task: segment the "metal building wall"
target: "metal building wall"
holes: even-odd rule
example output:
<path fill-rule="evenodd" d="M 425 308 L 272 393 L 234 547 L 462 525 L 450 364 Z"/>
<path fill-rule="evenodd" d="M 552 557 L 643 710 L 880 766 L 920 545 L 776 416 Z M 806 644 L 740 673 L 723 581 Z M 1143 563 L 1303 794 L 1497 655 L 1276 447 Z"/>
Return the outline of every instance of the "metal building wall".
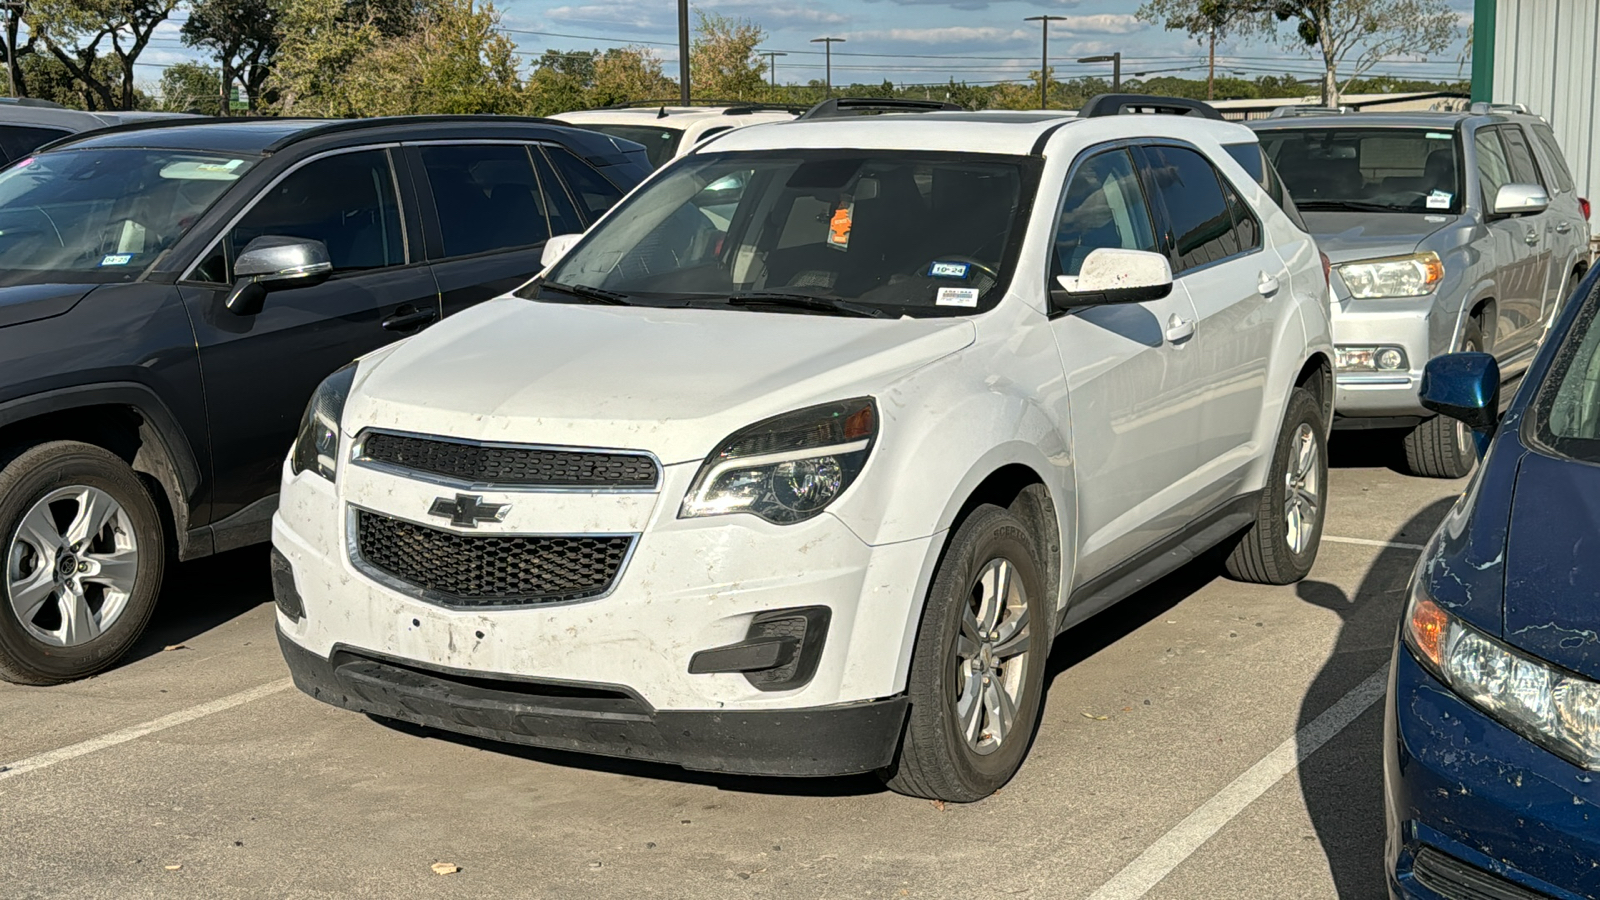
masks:
<path fill-rule="evenodd" d="M 1600 3 L 1595 0 L 1498 0 L 1495 25 L 1493 101 L 1524 103 L 1530 111 L 1548 118 L 1571 167 L 1581 196 L 1600 201 L 1600 156 L 1596 150 L 1596 138 L 1600 136 L 1600 66 L 1595 49 L 1600 46 Z"/>

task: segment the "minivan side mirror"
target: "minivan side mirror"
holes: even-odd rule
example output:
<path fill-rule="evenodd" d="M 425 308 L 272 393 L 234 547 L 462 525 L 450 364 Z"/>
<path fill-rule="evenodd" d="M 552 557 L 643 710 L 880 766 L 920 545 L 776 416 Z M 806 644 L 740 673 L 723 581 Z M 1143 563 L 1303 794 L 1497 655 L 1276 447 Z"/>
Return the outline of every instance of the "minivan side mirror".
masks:
<path fill-rule="evenodd" d="M 1546 190 L 1541 186 L 1534 184 L 1506 184 L 1499 189 L 1494 201 L 1493 214 L 1499 216 L 1532 215 L 1545 211 L 1550 206 L 1550 199 Z"/>
<path fill-rule="evenodd" d="M 545 243 L 542 251 L 541 260 L 542 267 L 549 268 L 562 259 L 581 238 L 582 234 L 569 233 L 550 237 Z"/>
<path fill-rule="evenodd" d="M 1059 289 L 1050 291 L 1052 313 L 1079 307 L 1115 303 L 1136 303 L 1164 298 L 1172 292 L 1173 278 L 1168 257 L 1154 252 L 1114 248 L 1098 248 L 1087 254 L 1077 276 L 1058 276 Z"/>
<path fill-rule="evenodd" d="M 287 236 L 265 235 L 251 240 L 234 262 L 235 284 L 223 304 L 230 312 L 243 317 L 260 313 L 267 291 L 315 285 L 325 281 L 334 271 L 326 246 L 321 241 Z"/>
<path fill-rule="evenodd" d="M 1420 386 L 1420 401 L 1423 408 L 1461 421 L 1484 437 L 1496 427 L 1499 416 L 1501 377 L 1498 363 L 1492 355 L 1480 352 L 1456 352 L 1433 358 L 1426 364 Z M 1486 446 L 1487 440 L 1479 439 L 1480 456 Z"/>

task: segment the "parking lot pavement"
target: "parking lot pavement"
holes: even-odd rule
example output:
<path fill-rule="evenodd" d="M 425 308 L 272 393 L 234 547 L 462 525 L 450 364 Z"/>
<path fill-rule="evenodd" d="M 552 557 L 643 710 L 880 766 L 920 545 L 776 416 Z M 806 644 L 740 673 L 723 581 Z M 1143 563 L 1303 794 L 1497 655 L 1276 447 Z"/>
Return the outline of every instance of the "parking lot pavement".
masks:
<path fill-rule="evenodd" d="M 670 768 L 517 748 L 389 726 L 318 703 L 288 687 L 275 642 L 264 549 L 257 548 L 182 567 L 149 638 L 125 665 L 86 682 L 48 689 L 1 686 L 0 768 L 0 894 L 8 898 L 65 897 L 891 897 L 1210 898 L 1262 896 L 1382 897 L 1381 710 L 1372 686 L 1389 659 L 1406 578 L 1417 551 L 1463 485 L 1397 475 L 1367 437 L 1336 437 L 1326 538 L 1310 580 L 1287 589 L 1242 585 L 1219 578 L 1215 561 L 1199 561 L 1057 641 L 1045 714 L 1030 757 L 1015 780 L 987 802 L 943 807 L 886 793 L 873 778 L 785 781 L 714 777 Z M 429 865 L 442 860 L 462 867 L 458 874 L 435 876 Z"/>

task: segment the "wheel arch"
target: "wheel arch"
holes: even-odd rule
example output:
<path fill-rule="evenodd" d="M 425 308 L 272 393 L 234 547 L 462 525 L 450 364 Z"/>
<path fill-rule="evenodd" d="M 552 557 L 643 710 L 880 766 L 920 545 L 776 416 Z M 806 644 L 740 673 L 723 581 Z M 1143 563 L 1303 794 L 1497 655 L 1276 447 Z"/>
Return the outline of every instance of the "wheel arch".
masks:
<path fill-rule="evenodd" d="M 1319 351 L 1312 354 L 1303 364 L 1293 385 L 1297 388 L 1306 388 L 1316 399 L 1324 415 L 1325 421 L 1331 425 L 1335 398 L 1335 381 L 1334 364 L 1331 358 Z"/>

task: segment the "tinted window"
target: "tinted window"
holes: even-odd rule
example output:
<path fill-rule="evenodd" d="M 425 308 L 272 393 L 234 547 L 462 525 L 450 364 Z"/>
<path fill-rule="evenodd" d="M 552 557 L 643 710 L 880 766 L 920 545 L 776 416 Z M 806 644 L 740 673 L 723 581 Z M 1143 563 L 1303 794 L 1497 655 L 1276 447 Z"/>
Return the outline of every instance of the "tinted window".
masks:
<path fill-rule="evenodd" d="M 548 205 L 547 211 L 551 233 L 555 235 L 583 233 L 585 227 L 567 190 L 543 153 L 535 149 L 531 155 Z"/>
<path fill-rule="evenodd" d="M 1158 251 L 1145 199 L 1128 152 L 1116 149 L 1092 157 L 1079 165 L 1067 187 L 1056 232 L 1056 254 L 1057 274 L 1077 276 L 1086 257 L 1095 249 L 1112 248 Z"/>
<path fill-rule="evenodd" d="M 622 193 L 593 168 L 562 147 L 550 145 L 545 147 L 551 161 L 562 177 L 583 210 L 592 222 L 622 198 Z"/>
<path fill-rule="evenodd" d="M 1535 413 L 1536 431 L 1540 443 L 1565 456 L 1600 463 L 1600 322 L 1596 319 L 1600 308 L 1600 292 L 1591 292 L 1558 353 L 1547 380 L 1541 390 Z"/>
<path fill-rule="evenodd" d="M 0 151 L 4 156 L 4 161 L 8 162 L 24 157 L 45 143 L 67 136 L 71 132 L 61 129 L 43 127 L 12 125 L 0 125 Z"/>
<path fill-rule="evenodd" d="M 1564 156 L 1550 126 L 1542 124 L 1536 124 L 1530 127 L 1536 143 L 1543 152 L 1543 170 L 1554 177 L 1560 192 L 1565 193 L 1574 190 L 1574 183 Z"/>
<path fill-rule="evenodd" d="M 1267 159 L 1265 149 L 1258 143 L 1224 145 L 1225 150 L 1262 188 L 1300 230 L 1309 232 L 1294 201 L 1289 195 L 1275 166 Z"/>
<path fill-rule="evenodd" d="M 446 257 L 452 257 L 533 245 L 544 241 L 550 236 L 543 197 L 525 145 L 488 145 L 426 146 L 418 148 L 432 191 Z"/>
<path fill-rule="evenodd" d="M 1238 246 L 1241 252 L 1259 249 L 1261 245 L 1261 228 L 1253 211 L 1228 181 L 1221 179 L 1229 210 L 1233 220 Z"/>
<path fill-rule="evenodd" d="M 1539 171 L 1533 159 L 1533 155 L 1521 128 L 1514 126 L 1507 126 L 1500 129 L 1501 135 L 1507 147 L 1512 176 L 1517 183 L 1544 186 Z"/>
<path fill-rule="evenodd" d="M 404 264 L 405 246 L 395 188 L 387 153 L 381 149 L 331 155 L 301 167 L 264 194 L 229 234 L 231 261 L 256 237 L 274 235 L 320 240 L 326 246 L 335 271 L 367 269 Z"/>
<path fill-rule="evenodd" d="M 1240 248 L 1233 221 L 1215 169 L 1197 152 L 1186 148 L 1157 146 L 1145 149 L 1150 166 L 1150 181 L 1161 196 L 1168 214 L 1176 259 L 1175 272 L 1201 266 L 1238 253 Z"/>
<path fill-rule="evenodd" d="M 1388 128 L 1307 129 L 1288 128 L 1259 130 L 1260 141 L 1301 211 L 1323 210 L 1459 212 L 1461 207 L 1458 155 L 1453 131 Z"/>
<path fill-rule="evenodd" d="M 1493 205 L 1501 187 L 1511 182 L 1512 178 L 1507 158 L 1501 142 L 1492 129 L 1481 129 L 1475 133 L 1475 144 L 1477 155 L 1478 178 L 1484 207 L 1489 209 Z"/>
<path fill-rule="evenodd" d="M 580 124 L 579 127 L 643 145 L 648 159 L 652 167 L 658 168 L 674 158 L 683 136 L 682 129 L 651 126 L 600 124 Z"/>

